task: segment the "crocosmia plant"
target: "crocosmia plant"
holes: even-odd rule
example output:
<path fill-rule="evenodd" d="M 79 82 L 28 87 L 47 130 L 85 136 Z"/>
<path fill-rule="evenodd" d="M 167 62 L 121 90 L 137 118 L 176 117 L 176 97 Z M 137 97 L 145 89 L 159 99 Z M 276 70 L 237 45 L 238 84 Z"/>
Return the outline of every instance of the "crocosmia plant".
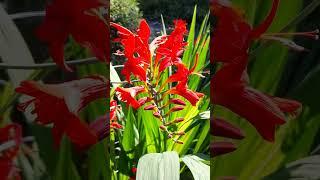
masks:
<path fill-rule="evenodd" d="M 183 39 L 187 32 L 186 22 L 182 20 L 174 20 L 174 31 L 169 35 L 165 35 L 155 38 L 150 44 L 149 41 L 151 32 L 149 26 L 145 20 L 142 20 L 136 34 L 116 23 L 110 24 L 118 30 L 119 37 L 118 41 L 123 45 L 124 49 L 122 52 L 118 51 L 116 55 L 123 55 L 128 59 L 125 64 L 121 73 L 125 76 L 127 81 L 131 83 L 134 79 L 140 81 L 128 88 L 116 87 L 116 95 L 119 100 L 124 102 L 135 109 L 142 107 L 146 111 L 151 111 L 154 117 L 161 122 L 160 128 L 167 134 L 167 137 L 171 138 L 176 142 L 182 144 L 182 142 L 173 137 L 184 135 L 184 132 L 170 130 L 169 126 L 183 121 L 184 117 L 179 117 L 172 121 L 168 121 L 168 117 L 172 113 L 183 110 L 187 102 L 195 106 L 205 94 L 193 91 L 188 88 L 188 78 L 193 75 L 203 76 L 194 71 L 198 60 L 198 54 L 195 58 L 194 64 L 190 69 L 182 62 L 181 57 L 187 44 Z M 161 82 L 160 79 L 168 68 L 176 72 Z M 179 98 L 175 98 L 169 95 L 179 95 Z M 168 90 L 163 87 L 170 86 Z"/>
<path fill-rule="evenodd" d="M 209 133 L 210 127 L 209 118 L 209 91 L 205 94 L 205 88 L 201 87 L 202 82 L 209 89 L 209 73 L 206 69 L 209 61 L 209 31 L 208 16 L 206 16 L 196 38 L 195 33 L 195 18 L 189 31 L 187 21 L 180 19 L 173 20 L 171 31 L 163 29 L 162 35 L 154 37 L 151 28 L 145 19 L 141 20 L 137 30 L 133 31 L 117 23 L 111 23 L 111 27 L 116 31 L 115 42 L 121 44 L 122 48 L 114 52 L 115 59 L 122 58 L 126 61 L 118 72 L 124 77 L 122 83 L 112 83 L 110 111 L 110 122 L 112 130 L 111 137 L 111 157 L 120 152 L 119 159 L 111 158 L 111 166 L 114 170 L 113 179 L 119 179 L 123 176 L 140 179 L 160 178 L 160 176 L 175 179 L 188 171 L 180 168 L 179 157 L 183 161 L 189 157 L 201 164 L 206 168 L 204 177 L 209 178 L 209 166 L 201 162 L 209 159 Z M 158 163 L 165 163 L 168 167 L 172 166 L 172 173 L 166 173 L 166 169 L 157 169 Z M 163 160 L 155 161 L 151 159 L 163 156 Z M 200 138 L 198 142 L 192 142 L 196 136 Z M 198 157 L 195 153 L 202 153 L 202 158 Z M 173 159 L 169 162 L 164 162 L 166 158 Z M 201 113 L 206 114 L 201 117 Z"/>

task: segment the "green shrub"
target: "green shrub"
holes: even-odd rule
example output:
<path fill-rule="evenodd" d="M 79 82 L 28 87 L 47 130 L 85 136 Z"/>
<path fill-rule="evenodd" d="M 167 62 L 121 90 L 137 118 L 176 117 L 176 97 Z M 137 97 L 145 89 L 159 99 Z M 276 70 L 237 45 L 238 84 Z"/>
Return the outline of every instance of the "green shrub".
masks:
<path fill-rule="evenodd" d="M 193 10 L 195 5 L 199 6 L 198 7 L 198 11 L 197 15 L 199 19 L 203 19 L 208 12 L 209 11 L 208 0 L 138 0 L 140 5 L 139 5 L 141 9 L 146 17 L 150 17 L 159 18 L 161 13 L 163 15 L 166 21 L 178 18 L 185 19 L 191 21 L 191 18 L 193 14 Z"/>
<path fill-rule="evenodd" d="M 136 0 L 111 0 L 110 3 L 110 7 L 111 21 L 118 23 L 130 29 L 135 29 L 135 28 L 139 22 L 142 16 L 142 13 L 141 13 L 137 3 Z"/>

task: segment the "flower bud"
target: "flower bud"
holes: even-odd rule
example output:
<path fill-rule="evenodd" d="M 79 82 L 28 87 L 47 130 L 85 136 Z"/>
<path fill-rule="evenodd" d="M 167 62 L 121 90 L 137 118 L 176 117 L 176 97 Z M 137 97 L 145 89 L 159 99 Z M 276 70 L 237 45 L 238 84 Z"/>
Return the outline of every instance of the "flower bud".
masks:
<path fill-rule="evenodd" d="M 145 105 L 144 110 L 154 110 L 155 106 L 152 104 L 146 106 Z"/>
<path fill-rule="evenodd" d="M 162 116 L 158 113 L 160 112 L 154 112 L 153 115 L 154 117 L 159 118 Z"/>
<path fill-rule="evenodd" d="M 163 125 L 165 126 L 169 126 L 173 124 L 172 122 L 168 122 Z"/>
<path fill-rule="evenodd" d="M 141 106 L 145 104 L 148 100 L 148 98 L 146 97 L 142 97 L 144 98 L 140 98 L 138 101 L 139 105 Z"/>
<path fill-rule="evenodd" d="M 216 142 L 210 145 L 211 156 L 215 157 L 216 156 L 223 155 L 221 154 L 226 154 L 232 152 L 236 150 L 236 146 L 233 143 L 229 142 Z"/>
<path fill-rule="evenodd" d="M 161 125 L 160 128 L 161 130 L 166 131 L 167 129 L 168 128 L 163 125 Z"/>
<path fill-rule="evenodd" d="M 185 118 L 179 117 L 181 118 L 177 118 L 172 122 L 175 123 L 179 123 L 185 120 L 183 119 Z"/>
<path fill-rule="evenodd" d="M 210 130 L 211 135 L 217 136 L 230 138 L 237 139 L 243 139 L 245 136 L 241 129 L 240 129 L 232 124 L 231 124 L 226 121 L 222 119 L 216 118 L 212 118 L 210 123 L 211 127 L 211 132 Z"/>
<path fill-rule="evenodd" d="M 173 140 L 178 144 L 183 144 L 183 141 L 177 140 Z"/>
<path fill-rule="evenodd" d="M 184 107 L 182 106 L 175 106 L 169 110 L 171 111 L 169 112 L 174 112 L 179 111 L 184 109 Z"/>
<path fill-rule="evenodd" d="M 179 132 L 174 132 L 175 135 L 185 135 L 185 132 L 183 131 L 177 131 Z"/>
<path fill-rule="evenodd" d="M 174 98 L 170 100 L 171 103 L 179 105 L 185 106 L 186 104 L 183 100 Z"/>

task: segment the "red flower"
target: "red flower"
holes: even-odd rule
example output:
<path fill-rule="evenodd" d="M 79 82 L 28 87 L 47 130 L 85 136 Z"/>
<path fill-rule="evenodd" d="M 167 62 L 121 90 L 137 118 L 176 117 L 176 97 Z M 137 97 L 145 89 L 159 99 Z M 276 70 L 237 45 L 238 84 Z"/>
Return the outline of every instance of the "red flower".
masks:
<path fill-rule="evenodd" d="M 139 101 L 135 99 L 136 95 L 137 95 L 145 91 L 145 88 L 142 86 L 135 86 L 137 87 L 125 88 L 117 87 L 116 90 L 117 97 L 122 101 L 127 103 L 129 105 L 136 109 L 140 107 L 142 105 L 141 100 L 139 103 Z"/>
<path fill-rule="evenodd" d="M 182 54 L 186 45 L 184 41 L 184 36 L 187 31 L 186 26 L 186 22 L 182 20 L 174 20 L 175 28 L 170 35 L 161 36 L 157 38 L 149 44 L 149 38 L 151 33 L 148 25 L 146 21 L 142 20 L 136 34 L 132 33 L 131 31 L 124 27 L 120 25 L 115 23 L 111 23 L 111 26 L 117 29 L 119 37 L 117 40 L 121 42 L 124 47 L 124 53 L 118 52 L 117 54 L 126 56 L 127 60 L 121 73 L 126 76 L 126 80 L 130 82 L 130 75 L 133 74 L 141 80 L 146 82 L 146 72 L 150 65 L 151 60 L 155 50 L 156 56 L 154 62 L 155 67 L 159 67 L 159 72 L 161 72 L 166 68 L 177 63 L 181 63 L 180 57 Z"/>
<path fill-rule="evenodd" d="M 117 118 L 116 114 L 117 102 L 115 100 L 111 100 L 113 101 L 110 101 L 110 121 L 116 120 Z"/>
<path fill-rule="evenodd" d="M 141 80 L 146 82 L 146 70 L 150 64 L 151 56 L 149 48 L 149 39 L 151 32 L 149 26 L 145 20 L 141 20 L 139 29 L 137 30 L 137 34 L 132 33 L 131 31 L 120 25 L 115 23 L 111 23 L 111 26 L 117 29 L 119 37 L 119 41 L 121 42 L 124 47 L 124 51 L 123 55 L 126 55 L 127 60 L 122 71 L 122 74 L 125 75 L 127 81 L 130 82 L 130 75 L 133 74 Z"/>
<path fill-rule="evenodd" d="M 231 3 L 227 0 L 211 0 L 211 13 L 218 18 L 216 26 L 213 30 L 211 48 L 211 61 L 226 62 L 233 62 L 243 60 L 241 57 L 246 56 L 249 47 L 252 41 L 260 37 L 269 27 L 274 19 L 279 2 L 279 0 L 273 0 L 272 8 L 269 14 L 263 22 L 258 26 L 254 28 L 247 22 L 237 10 L 238 9 L 233 8 Z"/>
<path fill-rule="evenodd" d="M 14 145 L 7 149 L 1 150 L 0 161 L 0 169 L 1 167 L 0 175 L 0 179 L 7 180 L 16 179 L 14 180 L 19 180 L 21 179 L 18 168 L 17 169 L 13 161 L 16 156 L 17 156 L 20 146 L 22 142 L 22 137 L 21 126 L 18 124 L 10 124 L 0 129 L 0 144 L 2 145 L 11 141 L 13 141 Z"/>
<path fill-rule="evenodd" d="M 105 98 L 108 93 L 107 81 L 103 77 L 95 76 L 91 76 L 78 80 L 76 80 L 59 84 L 42 84 L 32 81 L 25 81 L 21 83 L 20 87 L 16 88 L 16 92 L 24 94 L 33 97 L 32 99 L 19 105 L 19 109 L 23 111 L 30 105 L 33 104 L 35 109 L 33 111 L 37 116 L 36 122 L 44 125 L 53 123 L 53 127 L 52 131 L 55 145 L 58 146 L 64 133 L 69 137 L 72 142 L 81 148 L 89 147 L 91 145 L 95 144 L 97 140 L 96 134 L 90 130 L 88 126 L 79 119 L 78 113 L 91 102 L 100 98 Z"/>
<path fill-rule="evenodd" d="M 113 101 L 110 101 L 110 127 L 112 128 L 119 129 L 123 127 L 117 122 L 117 114 L 116 116 L 117 110 L 117 102 L 115 100 L 111 100 Z"/>
<path fill-rule="evenodd" d="M 61 67 L 69 71 L 73 71 L 65 64 L 64 55 L 64 44 L 70 34 L 79 44 L 90 49 L 97 58 L 103 61 L 109 62 L 109 34 L 108 23 L 96 14 L 92 9 L 107 5 L 97 0 L 53 0 L 53 2 L 46 7 L 46 15 L 43 23 L 37 30 L 37 34 L 40 39 L 48 44 L 50 54 L 55 62 Z"/>
<path fill-rule="evenodd" d="M 167 91 L 166 94 L 176 94 L 181 96 L 188 100 L 194 107 L 199 100 L 199 99 L 204 96 L 204 94 L 192 91 L 193 90 L 188 89 L 188 87 L 187 85 L 189 76 L 194 73 L 195 68 L 197 64 L 198 56 L 194 65 L 190 70 L 182 63 L 175 64 L 177 67 L 177 71 L 176 73 L 172 75 L 167 79 L 165 84 L 168 83 L 174 82 L 178 82 L 178 84 L 173 88 Z M 163 87 L 159 88 L 162 89 L 162 88 Z"/>
<path fill-rule="evenodd" d="M 167 40 L 160 44 L 157 50 L 156 51 L 156 56 L 155 63 L 157 66 L 159 62 L 159 71 L 161 72 L 170 66 L 181 63 L 181 59 L 180 57 L 183 53 L 184 52 L 184 48 L 187 44 L 184 40 L 184 36 L 187 33 L 186 22 L 182 20 L 175 20 L 174 23 L 175 27 L 173 31 L 170 35 L 167 36 Z"/>
<path fill-rule="evenodd" d="M 256 90 L 248 86 L 246 67 L 246 62 L 239 64 L 232 64 L 224 65 L 214 76 L 211 81 L 212 87 L 212 99 L 214 103 L 225 107 L 245 118 L 256 128 L 263 138 L 269 141 L 274 141 L 274 137 L 276 126 L 286 123 L 284 113 L 294 113 L 301 107 L 301 103 L 291 100 L 286 100 L 272 97 Z"/>
<path fill-rule="evenodd" d="M 174 94 L 184 97 L 186 99 L 194 106 L 196 105 L 200 98 L 204 96 L 204 94 L 192 91 L 192 90 L 186 88 L 188 87 L 184 87 L 179 84 L 177 86 L 167 91 L 166 94 Z"/>

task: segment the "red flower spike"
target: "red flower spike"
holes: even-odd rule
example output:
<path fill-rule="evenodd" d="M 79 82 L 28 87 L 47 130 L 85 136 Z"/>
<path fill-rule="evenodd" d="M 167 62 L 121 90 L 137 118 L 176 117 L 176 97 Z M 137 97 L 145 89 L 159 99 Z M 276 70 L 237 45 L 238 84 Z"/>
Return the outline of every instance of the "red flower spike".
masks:
<path fill-rule="evenodd" d="M 235 145 L 233 143 L 229 142 L 215 142 L 211 144 L 210 147 L 211 156 L 215 157 L 221 155 L 229 153 L 235 151 L 237 149 Z"/>
<path fill-rule="evenodd" d="M 136 95 L 141 94 L 139 93 L 145 92 L 145 88 L 142 86 L 138 86 L 134 87 L 128 88 L 117 87 L 116 89 L 116 93 L 119 99 L 120 100 L 127 103 L 129 105 L 136 109 L 140 107 L 141 105 L 141 103 L 135 99 Z"/>
<path fill-rule="evenodd" d="M 53 127 L 52 132 L 56 147 L 58 147 L 64 133 L 69 137 L 71 141 L 81 149 L 89 147 L 97 142 L 97 135 L 89 129 L 88 125 L 82 122 L 78 117 L 78 113 L 91 102 L 97 99 L 106 98 L 109 89 L 107 85 L 108 81 L 104 78 L 99 76 L 92 76 L 81 79 L 58 84 L 42 84 L 32 81 L 25 81 L 21 83 L 20 87 L 16 88 L 17 93 L 25 94 L 33 98 L 27 102 L 22 104 L 20 110 L 25 110 L 29 105 L 34 104 L 34 112 L 37 116 L 36 122 L 44 125 L 53 123 Z"/>
<path fill-rule="evenodd" d="M 117 102 L 115 100 L 111 100 L 113 101 L 110 101 L 110 122 L 113 121 L 117 120 L 116 112 L 117 106 Z"/>
<path fill-rule="evenodd" d="M 167 39 L 164 43 L 160 44 L 157 50 L 156 49 L 156 54 L 155 65 L 159 65 L 159 72 L 161 72 L 167 68 L 168 67 L 176 64 L 180 64 L 181 62 L 180 56 L 181 56 L 187 43 L 184 42 L 184 36 L 187 33 L 186 22 L 182 20 L 176 20 L 174 21 L 175 27 L 173 31 L 170 35 L 168 35 Z"/>
<path fill-rule="evenodd" d="M 19 169 L 16 166 L 13 161 L 16 156 L 17 156 L 20 146 L 22 142 L 22 130 L 20 125 L 18 124 L 11 124 L 1 128 L 0 129 L 0 144 L 6 143 L 6 142 L 10 141 L 14 141 L 15 145 L 12 147 L 8 149 L 2 151 L 0 157 L 0 169 L 1 167 L 0 175 L 0 179 L 6 180 L 15 179 L 19 180 L 21 177 L 19 173 Z"/>
<path fill-rule="evenodd" d="M 235 139 L 242 139 L 245 137 L 243 132 L 238 128 L 224 120 L 220 119 L 215 118 L 211 119 L 211 135 L 217 136 L 230 138 Z"/>
<path fill-rule="evenodd" d="M 223 0 L 211 0 L 211 10 L 212 14 L 218 18 L 217 24 L 213 31 L 211 42 L 211 55 L 214 57 L 211 57 L 211 61 L 225 62 L 227 63 L 232 62 L 236 62 L 242 60 L 241 56 L 246 56 L 249 47 L 252 41 L 258 38 L 268 29 L 271 24 L 272 20 L 274 19 L 279 2 L 279 0 L 273 0 L 272 8 L 269 14 L 265 20 L 256 28 L 252 28 L 248 23 L 237 10 L 238 9 L 233 8 L 231 2 Z"/>
<path fill-rule="evenodd" d="M 111 23 L 111 26 L 117 29 L 119 35 L 120 41 L 124 47 L 124 55 L 126 56 L 127 60 L 124 65 L 122 72 L 123 75 L 125 75 L 127 81 L 130 82 L 130 77 L 132 73 L 134 75 L 143 81 L 146 81 L 146 70 L 150 64 L 151 54 L 149 48 L 149 43 L 148 43 L 151 32 L 149 26 L 145 20 L 141 20 L 139 29 L 137 30 L 139 34 L 134 34 L 129 30 L 120 25 L 115 23 Z"/>
<path fill-rule="evenodd" d="M 55 62 L 61 67 L 68 71 L 73 71 L 70 67 L 65 64 L 64 55 L 64 45 L 69 35 L 71 35 L 75 40 L 79 44 L 90 49 L 95 56 L 102 61 L 109 62 L 109 29 L 104 20 L 93 12 L 92 9 L 98 8 L 106 5 L 96 0 L 70 0 L 66 1 L 62 0 L 55 0 L 46 7 L 46 15 L 43 24 L 38 28 L 36 33 L 40 39 L 48 44 L 50 54 Z"/>

